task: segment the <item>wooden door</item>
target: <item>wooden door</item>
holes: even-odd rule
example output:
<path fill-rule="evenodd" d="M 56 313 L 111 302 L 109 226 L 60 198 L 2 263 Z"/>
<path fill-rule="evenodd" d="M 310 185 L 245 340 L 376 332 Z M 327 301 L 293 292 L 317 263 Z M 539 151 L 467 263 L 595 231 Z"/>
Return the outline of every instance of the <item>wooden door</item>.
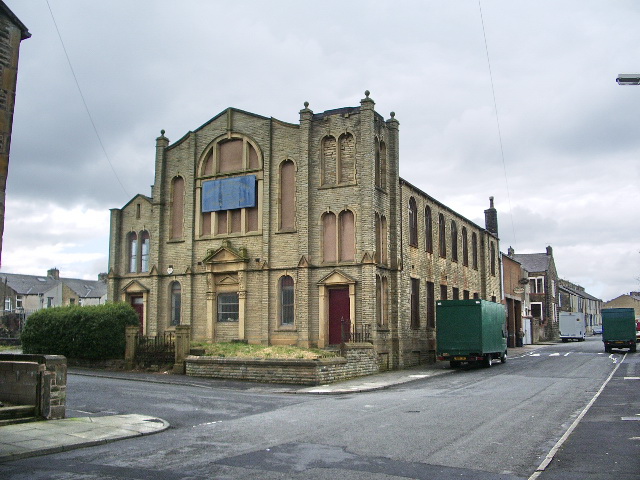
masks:
<path fill-rule="evenodd" d="M 349 290 L 347 286 L 346 288 L 332 289 L 329 290 L 329 345 L 336 345 L 342 343 L 342 333 L 344 327 L 345 341 L 347 341 L 350 330 L 350 305 Z"/>
<path fill-rule="evenodd" d="M 143 336 L 143 331 L 144 309 L 144 303 L 143 296 L 131 296 L 130 302 L 137 314 L 139 319 L 139 334 Z"/>

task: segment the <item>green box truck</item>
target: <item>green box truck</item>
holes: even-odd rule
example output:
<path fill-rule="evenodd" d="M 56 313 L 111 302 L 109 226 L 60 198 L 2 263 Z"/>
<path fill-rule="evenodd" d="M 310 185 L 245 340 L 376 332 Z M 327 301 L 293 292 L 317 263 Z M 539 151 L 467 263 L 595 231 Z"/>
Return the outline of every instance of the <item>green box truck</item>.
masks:
<path fill-rule="evenodd" d="M 507 353 L 507 341 L 506 310 L 502 304 L 476 299 L 469 300 L 441 300 L 436 303 L 436 325 L 437 359 L 443 361 L 449 361 L 452 368 L 457 367 L 464 363 L 479 363 L 490 368 L 493 359 L 500 358 L 502 363 L 506 363 Z"/>
<path fill-rule="evenodd" d="M 628 348 L 630 352 L 636 352 L 636 330 L 635 313 L 633 308 L 607 308 L 601 310 L 602 316 L 602 325 L 603 329 L 602 336 L 605 352 L 611 352 L 611 348 Z"/>

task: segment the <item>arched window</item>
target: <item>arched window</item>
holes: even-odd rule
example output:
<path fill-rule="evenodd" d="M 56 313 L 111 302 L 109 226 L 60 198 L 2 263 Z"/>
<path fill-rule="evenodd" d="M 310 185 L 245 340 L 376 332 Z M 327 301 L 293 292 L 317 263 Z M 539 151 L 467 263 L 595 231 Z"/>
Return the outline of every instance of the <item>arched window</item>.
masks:
<path fill-rule="evenodd" d="M 181 286 L 179 282 L 175 281 L 170 284 L 170 325 L 173 326 L 180 325 L 181 321 Z"/>
<path fill-rule="evenodd" d="M 333 185 L 336 183 L 337 157 L 337 143 L 334 137 L 328 136 L 322 140 L 322 185 Z"/>
<path fill-rule="evenodd" d="M 439 254 L 441 258 L 446 258 L 446 254 L 447 250 L 446 245 L 446 238 L 445 219 L 443 214 L 439 214 L 439 226 L 438 224 L 439 232 Z"/>
<path fill-rule="evenodd" d="M 150 237 L 148 231 L 142 231 L 140 235 L 140 239 L 141 265 L 140 272 L 148 272 L 149 270 L 150 243 Z"/>
<path fill-rule="evenodd" d="M 466 227 L 462 227 L 462 254 L 463 256 L 462 261 L 464 266 L 468 266 L 469 265 L 468 260 L 469 262 L 468 240 L 468 236 Z"/>
<path fill-rule="evenodd" d="M 355 228 L 353 211 L 345 210 L 340 213 L 339 218 L 340 229 L 339 234 L 339 257 L 340 261 L 355 261 Z"/>
<path fill-rule="evenodd" d="M 458 239 L 457 226 L 456 222 L 452 220 L 451 223 L 451 249 L 452 253 L 451 255 L 452 261 L 457 262 L 458 260 Z"/>
<path fill-rule="evenodd" d="M 380 142 L 380 187 L 386 190 L 387 182 L 387 153 L 386 146 L 384 142 Z"/>
<path fill-rule="evenodd" d="M 388 292 L 387 294 L 388 284 L 387 277 L 382 277 L 376 274 L 376 321 L 378 326 L 385 328 L 388 326 L 388 317 L 387 313 L 388 303 Z"/>
<path fill-rule="evenodd" d="M 323 234 L 323 261 L 330 263 L 337 261 L 337 242 L 336 219 L 335 213 L 327 212 L 322 216 Z"/>
<path fill-rule="evenodd" d="M 387 238 L 388 234 L 387 229 L 387 221 L 385 216 L 381 216 L 381 231 L 380 233 L 381 237 L 380 241 L 381 245 L 381 262 L 384 266 L 388 264 L 388 242 Z"/>
<path fill-rule="evenodd" d="M 473 269 L 478 270 L 478 250 L 477 235 L 474 231 L 472 234 L 472 265 Z"/>
<path fill-rule="evenodd" d="M 291 230 L 295 228 L 295 217 L 296 213 L 295 198 L 295 166 L 292 160 L 287 160 L 281 163 L 280 174 L 280 230 Z"/>
<path fill-rule="evenodd" d="M 375 259 L 377 263 L 382 263 L 382 256 L 381 233 L 381 223 L 380 216 L 376 211 L 375 216 L 375 239 L 376 243 L 375 248 Z"/>
<path fill-rule="evenodd" d="M 409 245 L 417 247 L 418 245 L 417 217 L 417 207 L 415 198 L 411 197 L 409 201 Z"/>
<path fill-rule="evenodd" d="M 425 248 L 427 253 L 433 253 L 433 232 L 432 215 L 430 207 L 426 205 L 425 212 Z"/>
<path fill-rule="evenodd" d="M 171 236 L 170 234 L 171 239 L 179 239 L 183 237 L 184 198 L 184 179 L 179 176 L 173 178 L 171 186 Z"/>
<path fill-rule="evenodd" d="M 495 244 L 492 240 L 490 243 L 490 267 L 491 275 L 495 276 L 496 274 L 496 257 Z"/>
<path fill-rule="evenodd" d="M 128 259 L 128 273 L 136 273 L 138 266 L 138 238 L 136 232 L 130 232 L 127 237 Z"/>
<path fill-rule="evenodd" d="M 340 146 L 339 167 L 339 183 L 353 183 L 355 176 L 355 140 L 352 134 L 348 133 L 340 136 L 339 141 Z"/>
<path fill-rule="evenodd" d="M 380 144 L 377 138 L 375 140 L 375 164 L 374 166 L 375 186 L 381 187 L 381 165 Z"/>
<path fill-rule="evenodd" d="M 294 325 L 294 302 L 295 298 L 294 289 L 294 279 L 290 276 L 286 275 L 280 278 L 280 324 L 284 326 L 289 326 Z"/>
<path fill-rule="evenodd" d="M 218 143 L 218 173 L 226 173 L 239 171 L 243 169 L 243 151 L 244 141 L 240 138 L 234 138 L 222 141 Z"/>

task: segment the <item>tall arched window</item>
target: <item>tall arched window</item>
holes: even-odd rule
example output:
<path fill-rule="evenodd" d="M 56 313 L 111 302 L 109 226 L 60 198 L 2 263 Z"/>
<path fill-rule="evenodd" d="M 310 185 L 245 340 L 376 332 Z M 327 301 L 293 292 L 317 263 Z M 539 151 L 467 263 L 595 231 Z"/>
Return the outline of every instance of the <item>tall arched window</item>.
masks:
<path fill-rule="evenodd" d="M 376 322 L 379 327 L 387 328 L 388 324 L 388 314 L 387 316 L 388 300 L 387 294 L 388 284 L 387 277 L 381 277 L 380 275 L 376 275 Z"/>
<path fill-rule="evenodd" d="M 468 236 L 466 227 L 462 227 L 462 254 L 463 256 L 462 261 L 464 266 L 468 266 L 469 265 L 468 260 L 469 262 L 468 240 Z"/>
<path fill-rule="evenodd" d="M 380 240 L 381 248 L 381 262 L 384 266 L 388 264 L 388 242 L 387 238 L 388 234 L 387 225 L 387 220 L 385 216 L 381 216 L 381 230 L 380 234 L 381 238 Z"/>
<path fill-rule="evenodd" d="M 446 258 L 446 250 L 447 252 L 446 243 L 446 238 L 445 219 L 443 214 L 439 214 L 439 222 L 438 226 L 439 230 L 439 254 L 441 258 Z"/>
<path fill-rule="evenodd" d="M 170 284 L 170 325 L 173 326 L 180 325 L 181 321 L 181 286 L 179 282 L 175 281 Z"/>
<path fill-rule="evenodd" d="M 384 142 L 380 142 L 380 187 L 385 190 L 387 185 L 387 154 L 386 145 Z"/>
<path fill-rule="evenodd" d="M 473 269 L 478 270 L 478 249 L 477 236 L 475 232 L 473 232 L 472 235 L 472 265 Z"/>
<path fill-rule="evenodd" d="M 409 201 L 409 245 L 417 247 L 418 245 L 418 241 L 417 218 L 417 207 L 415 198 L 411 197 Z"/>
<path fill-rule="evenodd" d="M 375 259 L 377 263 L 382 263 L 382 256 L 381 233 L 381 221 L 380 216 L 376 211 L 375 216 L 375 243 L 376 241 L 375 250 Z"/>
<path fill-rule="evenodd" d="M 171 236 L 170 234 L 171 239 L 179 239 L 183 237 L 184 198 L 184 179 L 179 176 L 173 178 L 171 186 Z"/>
<path fill-rule="evenodd" d="M 140 235 L 140 239 L 141 265 L 140 272 L 148 272 L 149 270 L 150 243 L 150 237 L 148 231 L 143 231 Z"/>
<path fill-rule="evenodd" d="M 294 287 L 294 279 L 290 276 L 286 275 L 280 278 L 280 324 L 284 326 L 289 326 L 294 325 L 294 303 L 295 298 Z"/>
<path fill-rule="evenodd" d="M 426 205 L 425 212 L 425 250 L 429 253 L 433 253 L 433 232 L 432 215 L 430 207 Z"/>
<path fill-rule="evenodd" d="M 375 186 L 381 187 L 381 165 L 380 144 L 378 139 L 376 137 L 375 142 L 375 163 L 374 167 L 375 169 L 374 174 Z"/>
<path fill-rule="evenodd" d="M 495 276 L 496 274 L 496 255 L 495 244 L 492 240 L 490 243 L 490 265 L 491 275 Z"/>
<path fill-rule="evenodd" d="M 355 229 L 354 214 L 349 210 L 345 210 L 340 213 L 339 218 L 340 231 L 339 232 L 339 257 L 340 261 L 355 261 Z"/>
<path fill-rule="evenodd" d="M 336 218 L 335 214 L 331 212 L 327 212 L 322 216 L 323 236 L 323 262 L 337 262 L 337 241 Z"/>
<path fill-rule="evenodd" d="M 128 259 L 128 273 L 136 273 L 138 266 L 138 238 L 136 232 L 130 232 L 127 237 Z"/>
<path fill-rule="evenodd" d="M 322 185 L 333 185 L 336 183 L 337 157 L 337 143 L 334 137 L 328 136 L 322 140 Z"/>
<path fill-rule="evenodd" d="M 348 133 L 340 136 L 339 141 L 340 146 L 339 167 L 339 183 L 353 183 L 355 176 L 355 140 L 352 134 Z"/>
<path fill-rule="evenodd" d="M 295 228 L 295 217 L 296 213 L 295 198 L 295 166 L 292 160 L 287 160 L 281 163 L 280 174 L 280 230 L 291 230 Z"/>
<path fill-rule="evenodd" d="M 457 262 L 458 260 L 458 237 L 457 226 L 456 222 L 452 220 L 451 223 L 451 257 L 452 261 Z"/>

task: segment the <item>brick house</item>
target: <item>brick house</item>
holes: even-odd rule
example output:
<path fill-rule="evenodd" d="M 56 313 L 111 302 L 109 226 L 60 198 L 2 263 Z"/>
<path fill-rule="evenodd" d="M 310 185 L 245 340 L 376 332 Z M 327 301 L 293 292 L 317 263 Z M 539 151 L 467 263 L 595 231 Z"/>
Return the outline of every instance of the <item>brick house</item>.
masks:
<path fill-rule="evenodd" d="M 509 256 L 519 262 L 528 272 L 531 315 L 533 319 L 533 342 L 559 340 L 559 295 L 558 291 L 559 281 L 553 257 L 553 251 L 551 246 L 546 246 L 546 253 L 516 254 L 511 248 Z"/>
<path fill-rule="evenodd" d="M 584 314 L 586 326 L 586 332 L 592 334 L 595 327 L 602 325 L 602 319 L 601 312 L 603 301 L 587 293 L 584 287 L 563 279 L 559 279 L 559 309 L 563 312 L 580 313 Z"/>
<path fill-rule="evenodd" d="M 375 109 L 367 91 L 359 106 L 335 109 L 315 114 L 305 102 L 298 125 L 229 108 L 172 144 L 162 131 L 156 142 L 155 178 L 151 197 L 137 195 L 121 209 L 111 209 L 108 299 L 130 302 L 139 313 L 145 334 L 157 335 L 179 324 L 191 324 L 193 338 L 217 341 L 241 340 L 257 344 L 326 347 L 348 340 L 366 340 L 374 343 L 382 368 L 402 368 L 432 359 L 435 348 L 435 301 L 441 298 L 481 298 L 500 302 L 500 265 L 497 214 L 492 202 L 485 214 L 492 229 L 478 226 L 399 177 L 398 123 L 393 112 L 386 121 Z"/>
<path fill-rule="evenodd" d="M 624 294 L 617 297 L 604 303 L 603 308 L 633 308 L 635 312 L 636 321 L 640 322 L 640 292 L 636 291 L 633 291 L 628 294 Z"/>
<path fill-rule="evenodd" d="M 531 325 L 528 272 L 520 263 L 513 258 L 513 249 L 510 247 L 507 255 L 502 255 L 503 275 L 502 284 L 503 282 L 504 297 L 503 301 L 506 307 L 507 317 L 508 347 L 512 348 L 518 346 L 532 343 L 531 335 L 532 329 Z"/>

